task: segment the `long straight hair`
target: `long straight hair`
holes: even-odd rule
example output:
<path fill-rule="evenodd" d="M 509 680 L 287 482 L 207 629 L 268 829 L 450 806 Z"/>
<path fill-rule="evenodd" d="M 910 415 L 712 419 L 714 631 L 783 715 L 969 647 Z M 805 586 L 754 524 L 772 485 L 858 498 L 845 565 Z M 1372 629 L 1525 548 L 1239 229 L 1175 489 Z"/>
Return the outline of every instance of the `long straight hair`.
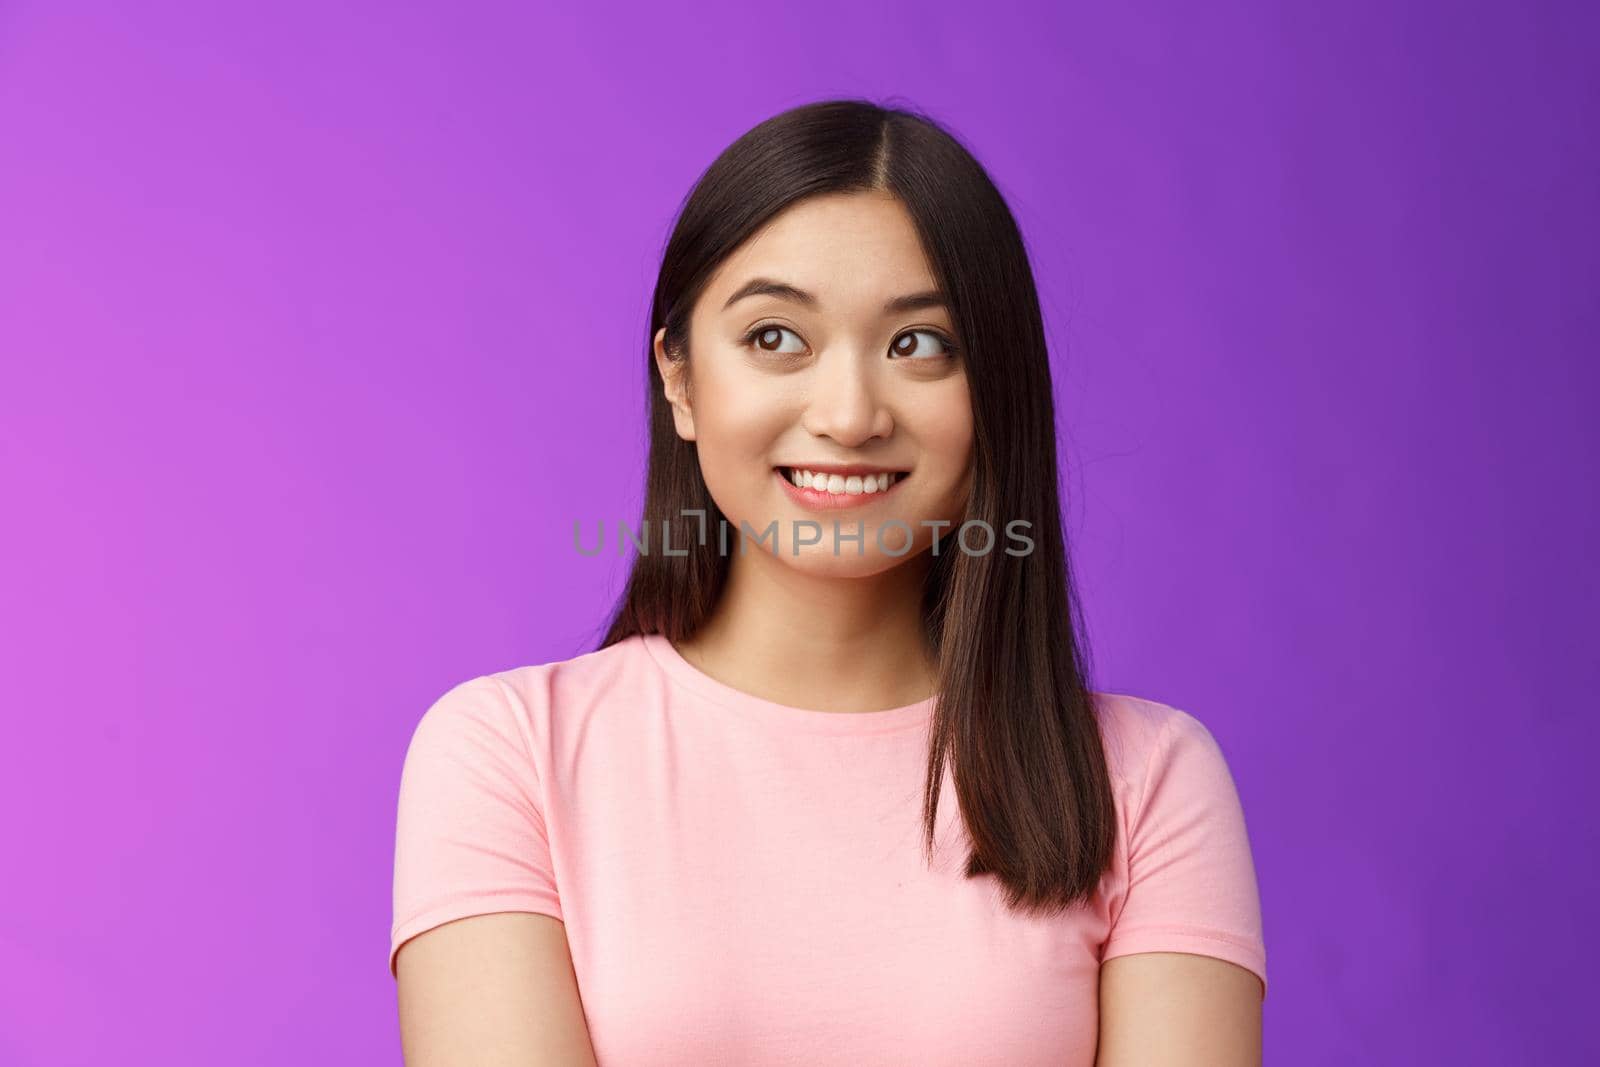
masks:
<path fill-rule="evenodd" d="M 762 225 L 802 198 L 823 194 L 887 190 L 907 208 L 962 339 L 974 421 L 972 487 L 966 517 L 986 521 L 991 531 L 1022 518 L 1035 545 L 1030 553 L 942 551 L 932 561 L 921 598 L 925 637 L 937 657 L 937 681 L 924 791 L 923 850 L 932 857 L 942 774 L 948 762 L 962 820 L 971 844 L 964 875 L 995 874 L 1009 907 L 1050 913 L 1090 899 L 1111 859 L 1116 830 L 1114 800 L 1087 673 L 1088 653 L 1068 562 L 1058 488 L 1054 410 L 1045 336 L 1032 269 L 1015 219 L 985 170 L 955 137 L 921 112 L 838 98 L 801 106 L 767 119 L 737 139 L 710 165 L 683 203 L 663 256 L 652 303 L 649 339 L 663 326 L 668 357 L 688 359 L 690 313 L 716 267 Z M 688 554 L 638 553 L 600 649 L 637 634 L 659 634 L 676 643 L 693 635 L 712 610 L 727 580 L 730 556 L 716 549 L 722 516 L 702 478 L 695 445 L 678 437 L 650 343 L 646 340 L 650 430 L 645 517 Z"/>

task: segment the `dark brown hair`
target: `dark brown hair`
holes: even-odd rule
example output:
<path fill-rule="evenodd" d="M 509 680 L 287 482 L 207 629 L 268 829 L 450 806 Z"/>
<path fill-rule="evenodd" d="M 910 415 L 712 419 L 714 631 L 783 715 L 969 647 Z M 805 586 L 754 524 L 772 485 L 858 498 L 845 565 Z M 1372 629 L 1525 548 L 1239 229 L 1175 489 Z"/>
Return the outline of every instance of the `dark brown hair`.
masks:
<path fill-rule="evenodd" d="M 1067 557 L 1059 494 L 1053 399 L 1045 334 L 1030 262 L 1015 219 L 985 170 L 952 134 L 914 109 L 889 108 L 854 98 L 799 106 L 762 122 L 733 142 L 707 169 L 684 202 L 664 252 L 651 310 L 649 339 L 663 326 L 670 358 L 688 358 L 690 313 L 715 268 L 762 225 L 803 198 L 821 194 L 887 190 L 908 209 L 963 342 L 974 426 L 972 488 L 966 515 L 998 530 L 1014 519 L 1028 519 L 1032 553 L 942 551 L 933 560 L 924 587 L 923 618 L 939 671 L 924 794 L 924 849 L 932 855 L 940 785 L 947 758 L 970 848 L 966 876 L 993 873 L 1002 884 L 1008 906 L 1048 912 L 1090 899 L 1111 857 L 1116 830 L 1113 796 L 1087 673 L 1088 655 Z M 677 643 L 693 634 L 715 605 L 731 564 L 715 533 L 699 538 L 700 520 L 680 512 L 703 508 L 708 533 L 724 521 L 701 476 L 695 444 L 677 436 L 650 342 L 646 341 L 650 432 L 645 514 L 651 525 L 673 524 L 670 541 L 688 554 L 639 553 L 601 649 L 636 634 L 658 633 Z"/>

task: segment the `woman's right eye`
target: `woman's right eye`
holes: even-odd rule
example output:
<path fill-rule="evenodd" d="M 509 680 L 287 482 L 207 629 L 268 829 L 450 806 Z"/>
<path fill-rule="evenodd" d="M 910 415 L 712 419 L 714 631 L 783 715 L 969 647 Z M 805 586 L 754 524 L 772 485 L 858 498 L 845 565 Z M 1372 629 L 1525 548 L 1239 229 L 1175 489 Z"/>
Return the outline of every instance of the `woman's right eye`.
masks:
<path fill-rule="evenodd" d="M 743 340 L 746 347 L 754 345 L 764 352 L 775 354 L 795 354 L 803 349 L 803 342 L 801 349 L 782 349 L 778 347 L 782 342 L 782 334 L 788 334 L 798 339 L 798 335 L 788 328 L 774 325 L 763 325 L 754 328 L 746 334 Z"/>

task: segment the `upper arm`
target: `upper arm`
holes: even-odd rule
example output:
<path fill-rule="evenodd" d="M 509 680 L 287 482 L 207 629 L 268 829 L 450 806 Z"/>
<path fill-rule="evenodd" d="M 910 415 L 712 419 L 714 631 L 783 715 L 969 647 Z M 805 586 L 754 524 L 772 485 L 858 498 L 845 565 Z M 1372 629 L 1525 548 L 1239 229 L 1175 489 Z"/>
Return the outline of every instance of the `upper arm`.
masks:
<path fill-rule="evenodd" d="M 428 709 L 414 731 L 401 774 L 396 825 L 393 920 L 390 936 L 390 967 L 398 983 L 401 1035 L 408 1065 L 590 1064 L 594 1063 L 557 884 L 545 816 L 545 790 L 540 765 L 542 719 L 522 696 L 491 675 L 455 686 Z"/>
<path fill-rule="evenodd" d="M 404 1061 L 409 1067 L 567 1065 L 590 1067 L 595 1063 L 562 921 L 548 915 L 520 911 L 477 915 L 444 923 L 406 941 L 396 956 L 399 1012 Z"/>
<path fill-rule="evenodd" d="M 1266 957 L 1257 884 L 1243 809 L 1225 758 L 1211 731 L 1189 714 L 1171 708 L 1151 747 L 1142 785 L 1121 840 L 1121 888 L 1114 895 L 1112 924 L 1100 959 L 1101 1067 L 1130 1065 L 1259 1064 L 1262 1003 L 1266 993 Z"/>
<path fill-rule="evenodd" d="M 1214 957 L 1180 952 L 1156 951 L 1125 955 L 1104 961 L 1100 970 L 1100 1028 L 1096 1067 L 1189 1067 L 1193 1065 L 1226 1065 L 1230 1067 L 1258 1067 L 1262 1061 L 1261 1039 L 1263 986 L 1260 978 L 1246 968 Z"/>

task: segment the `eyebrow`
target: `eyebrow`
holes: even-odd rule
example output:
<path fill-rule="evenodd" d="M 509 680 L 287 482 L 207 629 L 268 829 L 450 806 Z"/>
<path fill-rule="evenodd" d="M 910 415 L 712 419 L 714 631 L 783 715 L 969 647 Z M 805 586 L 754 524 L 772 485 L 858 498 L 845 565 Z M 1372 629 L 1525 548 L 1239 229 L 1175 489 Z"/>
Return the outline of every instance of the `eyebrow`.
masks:
<path fill-rule="evenodd" d="M 724 305 L 724 311 L 740 300 L 753 296 L 764 295 L 801 304 L 814 310 L 820 305 L 816 296 L 791 284 L 766 278 L 758 277 L 747 282 L 731 295 Z M 948 305 L 942 293 L 935 290 L 897 296 L 886 303 L 883 310 L 886 315 L 931 308 L 943 308 L 948 311 Z"/>

